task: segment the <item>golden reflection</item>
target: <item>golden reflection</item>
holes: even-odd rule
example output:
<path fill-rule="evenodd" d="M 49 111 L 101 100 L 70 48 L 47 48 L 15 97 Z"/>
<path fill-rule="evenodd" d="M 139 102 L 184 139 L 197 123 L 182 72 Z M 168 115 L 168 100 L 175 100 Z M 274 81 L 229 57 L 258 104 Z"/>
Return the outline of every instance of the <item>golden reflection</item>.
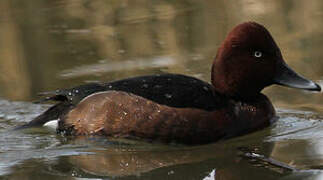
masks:
<path fill-rule="evenodd" d="M 171 150 L 141 150 L 116 148 L 116 149 L 101 151 L 93 151 L 96 153 L 93 155 L 89 155 L 71 156 L 69 159 L 72 164 L 86 172 L 97 175 L 102 176 L 120 176 L 139 175 L 142 173 L 148 172 L 159 168 L 187 163 L 200 162 L 207 159 L 216 157 L 215 153 L 210 153 L 211 148 L 205 152 L 205 148 L 189 150 L 182 149 L 184 150 L 177 149 Z M 197 153 L 200 156 L 196 156 Z"/>
<path fill-rule="evenodd" d="M 30 89 L 31 87 L 29 70 L 27 66 L 24 52 L 24 48 L 20 42 L 21 38 L 21 33 L 17 26 L 12 17 L 12 9 L 9 2 L 5 0 L 0 2 L 0 9 L 1 13 L 0 22 L 0 70 L 0 79 L 1 95 L 7 97 L 11 99 L 21 99 L 30 96 Z"/>
<path fill-rule="evenodd" d="M 147 148 L 138 146 L 120 147 L 113 147 L 103 150 L 94 150 L 92 155 L 82 155 L 72 156 L 68 158 L 70 163 L 83 171 L 93 175 L 102 176 L 116 177 L 139 176 L 143 174 L 151 172 L 155 170 L 170 167 L 171 171 L 181 177 L 178 173 L 176 166 L 185 164 L 193 167 L 196 166 L 198 167 L 198 163 L 208 160 L 217 161 L 221 164 L 225 160 L 227 164 L 234 167 L 238 165 L 241 159 L 236 156 L 235 148 L 230 150 L 220 146 L 215 145 L 188 147 L 170 147 L 165 146 L 158 147 L 148 144 Z M 217 168 L 215 162 L 212 166 L 199 168 L 195 171 L 200 171 L 207 176 L 206 172 L 213 172 L 215 167 L 217 169 L 216 173 L 213 173 L 213 177 L 222 178 L 229 180 L 239 178 L 239 172 L 234 172 L 237 174 L 233 175 L 230 169 Z M 194 180 L 194 176 L 199 176 L 196 174 L 192 177 Z M 159 179 L 163 179 L 163 177 L 159 177 Z M 184 175 L 185 178 L 188 175 Z"/>
<path fill-rule="evenodd" d="M 276 142 L 273 148 L 273 150 L 271 154 L 271 157 L 281 162 L 283 162 L 289 165 L 289 166 L 304 170 L 307 169 L 320 169 L 323 163 L 322 154 L 322 141 L 318 140 L 295 140 L 289 139 L 291 140 L 287 141 Z"/>
<path fill-rule="evenodd" d="M 73 165 L 88 173 L 100 176 L 123 176 L 138 175 L 160 168 L 183 164 L 194 163 L 214 158 L 221 159 L 226 155 L 222 153 L 226 147 L 216 144 L 190 147 L 186 146 L 170 146 L 158 144 L 153 144 L 124 139 L 125 140 L 115 139 L 116 140 L 109 139 L 113 142 L 118 142 L 125 143 L 125 145 L 112 145 L 109 147 L 102 149 L 89 151 L 94 154 L 88 154 L 73 156 L 68 158 Z M 73 140 L 73 143 L 79 144 L 93 142 L 95 145 L 96 141 L 91 141 L 87 138 L 80 137 Z M 227 153 L 235 153 L 234 148 L 233 151 L 228 150 Z"/>

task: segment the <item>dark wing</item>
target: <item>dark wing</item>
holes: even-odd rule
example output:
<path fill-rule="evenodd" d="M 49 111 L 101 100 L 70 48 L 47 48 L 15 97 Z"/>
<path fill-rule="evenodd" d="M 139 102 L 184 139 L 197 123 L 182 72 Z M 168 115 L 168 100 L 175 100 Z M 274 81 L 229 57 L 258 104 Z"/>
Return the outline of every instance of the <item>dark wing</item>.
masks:
<path fill-rule="evenodd" d="M 142 76 L 120 80 L 102 84 L 96 83 L 87 84 L 75 87 L 75 88 L 59 90 L 47 93 L 43 93 L 43 95 L 52 95 L 43 100 L 68 101 L 74 105 L 78 104 L 82 99 L 91 94 L 102 91 L 114 90 L 128 92 L 145 98 L 164 105 L 181 108 L 188 107 L 211 110 L 218 106 L 218 97 L 215 96 L 212 85 L 193 77 L 175 74 L 160 74 L 156 75 Z"/>
<path fill-rule="evenodd" d="M 196 108 L 207 110 L 211 110 L 217 107 L 220 104 L 216 101 L 218 100 L 213 91 L 213 87 L 210 84 L 195 78 L 187 76 L 175 74 L 163 74 L 161 75 L 141 76 L 117 81 L 104 84 L 107 90 L 118 90 L 131 93 L 145 98 L 161 104 L 173 107 L 183 108 L 187 107 Z"/>
<path fill-rule="evenodd" d="M 196 108 L 209 111 L 216 108 L 221 105 L 219 96 L 214 93 L 212 85 L 193 77 L 175 74 L 163 74 L 159 75 L 141 76 L 107 83 L 95 83 L 87 84 L 68 89 L 59 90 L 41 94 L 49 96 L 39 102 L 50 100 L 61 101 L 49 109 L 29 123 L 32 126 L 40 126 L 49 121 L 66 113 L 83 99 L 88 96 L 94 93 L 111 90 L 122 91 L 131 93 L 164 105 L 180 108 Z M 27 123 L 24 127 L 28 127 Z"/>

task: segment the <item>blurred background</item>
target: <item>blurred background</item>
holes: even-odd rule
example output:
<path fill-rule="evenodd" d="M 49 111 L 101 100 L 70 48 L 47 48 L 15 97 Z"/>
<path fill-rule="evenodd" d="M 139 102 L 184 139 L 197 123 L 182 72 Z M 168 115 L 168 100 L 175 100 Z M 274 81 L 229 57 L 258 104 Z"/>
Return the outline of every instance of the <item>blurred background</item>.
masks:
<path fill-rule="evenodd" d="M 167 72 L 181 73 L 194 76 L 209 81 L 211 63 L 216 54 L 217 49 L 229 31 L 237 24 L 247 21 L 255 21 L 262 24 L 268 28 L 281 48 L 284 57 L 288 64 L 298 72 L 311 79 L 318 81 L 323 80 L 323 55 L 322 51 L 323 37 L 323 2 L 319 0 L 304 1 L 286 0 L 265 1 L 245 0 L 230 2 L 223 0 L 178 0 L 174 1 L 128 0 L 99 0 L 95 1 L 85 0 L 36 0 L 32 1 L 10 0 L 1 0 L 0 5 L 0 94 L 3 98 L 11 100 L 29 101 L 37 99 L 36 94 L 40 92 L 70 87 L 86 82 L 97 81 L 109 81 L 131 76 Z M 297 90 L 273 87 L 265 91 L 277 106 L 301 108 L 309 108 L 322 112 L 323 97 L 321 94 L 306 94 Z"/>

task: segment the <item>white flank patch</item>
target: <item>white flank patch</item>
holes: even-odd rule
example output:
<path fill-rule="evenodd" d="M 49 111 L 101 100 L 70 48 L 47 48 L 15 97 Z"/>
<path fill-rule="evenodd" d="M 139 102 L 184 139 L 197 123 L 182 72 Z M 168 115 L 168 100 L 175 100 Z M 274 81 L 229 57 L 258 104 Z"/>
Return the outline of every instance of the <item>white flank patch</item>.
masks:
<path fill-rule="evenodd" d="M 50 121 L 44 124 L 43 126 L 48 128 L 51 129 L 56 130 L 56 129 L 58 126 L 58 120 L 54 120 Z"/>

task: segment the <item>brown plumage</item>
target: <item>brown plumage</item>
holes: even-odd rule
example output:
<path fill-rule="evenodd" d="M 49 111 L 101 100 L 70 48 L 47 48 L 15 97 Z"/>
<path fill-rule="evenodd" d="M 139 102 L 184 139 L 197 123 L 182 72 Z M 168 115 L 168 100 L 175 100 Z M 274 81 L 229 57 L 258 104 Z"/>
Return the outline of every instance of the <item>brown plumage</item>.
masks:
<path fill-rule="evenodd" d="M 103 135 L 116 137 L 155 140 L 166 142 L 178 142 L 188 144 L 198 144 L 211 142 L 222 138 L 226 138 L 238 133 L 242 134 L 247 132 L 256 128 L 261 128 L 269 125 L 269 121 L 260 121 L 265 117 L 269 119 L 274 117 L 273 108 L 264 96 L 259 96 L 256 101 L 245 103 L 231 101 L 221 108 L 214 111 L 207 111 L 199 109 L 187 108 L 175 108 L 159 104 L 144 98 L 129 93 L 118 91 L 106 91 L 91 95 L 79 103 L 77 107 L 73 109 L 61 119 L 61 123 L 58 130 L 61 132 L 67 132 L 71 135 Z"/>

